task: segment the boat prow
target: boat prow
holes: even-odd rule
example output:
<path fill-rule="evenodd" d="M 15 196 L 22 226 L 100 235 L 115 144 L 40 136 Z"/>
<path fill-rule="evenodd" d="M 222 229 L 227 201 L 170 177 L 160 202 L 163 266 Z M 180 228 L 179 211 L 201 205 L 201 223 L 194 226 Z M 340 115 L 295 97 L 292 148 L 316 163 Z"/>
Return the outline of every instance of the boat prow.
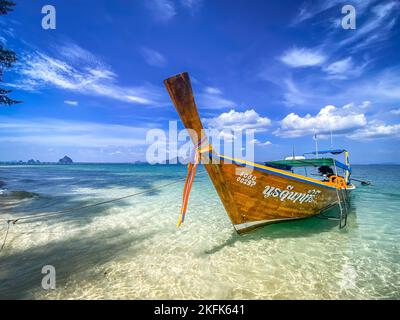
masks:
<path fill-rule="evenodd" d="M 264 225 L 284 221 L 301 219 L 317 215 L 335 205 L 339 205 L 341 210 L 341 226 L 342 224 L 342 205 L 348 201 L 348 193 L 356 187 L 348 182 L 348 178 L 340 176 L 336 173 L 331 175 L 327 181 L 323 181 L 302 175 L 294 173 L 286 169 L 299 161 L 307 161 L 302 158 L 287 160 L 287 167 L 281 166 L 277 163 L 268 165 L 263 165 L 229 157 L 215 153 L 210 147 L 204 152 L 198 154 L 203 163 L 236 231 L 242 234 Z M 166 87 L 177 111 L 195 146 L 208 144 L 197 109 L 188 73 L 182 73 L 163 81 Z M 341 163 L 332 162 L 335 167 Z M 350 170 L 350 165 L 342 165 Z"/>

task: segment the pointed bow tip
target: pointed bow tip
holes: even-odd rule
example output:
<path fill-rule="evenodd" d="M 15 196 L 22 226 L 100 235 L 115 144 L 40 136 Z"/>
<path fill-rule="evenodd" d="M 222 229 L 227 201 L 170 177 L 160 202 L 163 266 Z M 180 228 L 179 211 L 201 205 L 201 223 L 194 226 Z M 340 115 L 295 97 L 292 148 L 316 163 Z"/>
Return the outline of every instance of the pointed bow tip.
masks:
<path fill-rule="evenodd" d="M 169 77 L 162 82 L 167 83 L 174 81 L 178 78 L 189 78 L 189 76 L 188 72 L 184 72 L 177 74 L 173 76 Z"/>

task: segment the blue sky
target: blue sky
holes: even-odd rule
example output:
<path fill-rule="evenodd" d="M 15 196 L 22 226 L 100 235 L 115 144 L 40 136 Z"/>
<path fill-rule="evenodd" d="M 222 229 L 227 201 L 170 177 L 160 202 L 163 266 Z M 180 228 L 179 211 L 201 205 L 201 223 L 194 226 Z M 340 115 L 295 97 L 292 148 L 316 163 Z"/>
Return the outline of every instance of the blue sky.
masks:
<path fill-rule="evenodd" d="M 399 2 L 394 0 L 382 1 L 292 1 L 158 0 L 114 1 L 98 0 L 39 1 L 18 1 L 14 12 L 0 18 L 0 41 L 17 52 L 19 61 L 15 68 L 4 75 L 4 80 L 14 91 L 12 96 L 24 104 L 0 109 L 0 160 L 39 159 L 43 161 L 55 161 L 67 154 L 77 161 L 102 162 L 128 162 L 144 159 L 147 147 L 146 134 L 150 128 L 168 129 L 168 121 L 179 119 L 162 84 L 163 79 L 183 71 L 190 72 L 200 113 L 206 126 L 220 128 L 254 128 L 256 132 L 254 142 L 257 161 L 281 158 L 292 153 L 292 146 L 300 154 L 314 148 L 313 132 L 318 132 L 320 148 L 330 148 L 329 131 L 334 133 L 334 147 L 345 147 L 350 150 L 353 163 L 400 162 L 400 79 Z M 41 8 L 48 3 L 54 5 L 57 13 L 56 30 L 44 30 L 41 26 Z M 356 30 L 344 30 L 341 25 L 341 7 L 351 3 L 356 9 Z"/>

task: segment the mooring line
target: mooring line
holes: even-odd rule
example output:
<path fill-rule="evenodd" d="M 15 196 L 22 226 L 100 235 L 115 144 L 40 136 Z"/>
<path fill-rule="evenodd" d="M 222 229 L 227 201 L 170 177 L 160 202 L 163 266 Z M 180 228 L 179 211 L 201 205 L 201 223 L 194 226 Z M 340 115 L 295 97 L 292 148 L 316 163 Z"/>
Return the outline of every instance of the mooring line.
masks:
<path fill-rule="evenodd" d="M 11 219 L 0 219 L 0 222 L 7 222 L 7 228 L 5 236 L 2 245 L 0 249 L 0 254 L 5 246 L 9 232 L 11 223 L 14 225 L 20 221 L 27 220 L 34 220 L 40 218 L 49 217 L 72 212 L 79 210 L 90 208 L 102 205 L 119 201 L 129 198 L 144 194 L 160 189 L 173 185 L 185 180 L 187 178 L 181 178 L 175 181 L 162 185 L 158 186 L 139 192 L 121 197 L 108 200 L 92 204 L 76 207 L 66 209 L 54 212 L 40 214 L 32 216 L 33 215 L 27 216 L 23 216 L 19 218 Z M 199 175 L 206 173 L 208 171 L 201 172 Z"/>
<path fill-rule="evenodd" d="M 20 221 L 25 220 L 34 220 L 39 218 L 53 216 L 65 213 L 68 213 L 79 210 L 98 206 L 114 202 L 119 201 L 136 196 L 151 192 L 155 190 L 163 188 L 177 183 L 185 180 L 185 177 L 178 180 L 164 185 L 155 187 L 139 192 L 121 197 L 108 200 L 92 204 L 70 208 L 54 212 L 46 213 L 35 215 L 24 216 L 19 218 L 13 219 L 3 219 L 0 221 L 6 222 L 10 221 L 14 222 L 14 224 Z"/>
<path fill-rule="evenodd" d="M 0 253 L 1 253 L 5 246 L 7 239 L 9 233 L 10 227 L 11 222 L 13 222 L 12 220 L 8 220 L 7 223 L 7 228 L 5 236 L 3 240 L 3 241 L 2 245 L 0 249 Z"/>

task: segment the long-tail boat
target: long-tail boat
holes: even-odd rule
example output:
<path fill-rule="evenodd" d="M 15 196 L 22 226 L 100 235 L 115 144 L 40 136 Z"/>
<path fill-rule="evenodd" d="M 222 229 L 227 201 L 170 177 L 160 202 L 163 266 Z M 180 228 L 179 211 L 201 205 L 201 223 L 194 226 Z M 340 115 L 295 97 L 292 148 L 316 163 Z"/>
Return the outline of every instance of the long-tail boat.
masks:
<path fill-rule="evenodd" d="M 190 189 L 194 178 L 196 168 L 198 161 L 203 163 L 236 231 L 241 234 L 271 223 L 305 218 L 321 214 L 328 209 L 338 205 L 340 209 L 339 227 L 345 226 L 347 218 L 346 205 L 350 191 L 356 189 L 350 180 L 351 169 L 347 150 L 331 150 L 315 152 L 316 157 L 308 160 L 304 156 L 287 158 L 283 160 L 268 162 L 264 164 L 255 163 L 218 154 L 213 150 L 204 134 L 203 126 L 198 113 L 189 76 L 187 73 L 182 73 L 164 80 L 164 82 L 175 107 L 197 150 L 195 163 L 189 163 L 189 171 L 185 186 L 181 213 L 178 225 L 182 223 L 185 217 Z M 308 167 L 317 168 L 320 178 L 294 172 L 301 167 L 307 172 Z M 340 162 L 332 157 L 321 158 L 317 157 L 330 153 L 334 155 L 342 153 L 346 156 L 344 163 Z M 340 169 L 343 175 L 338 175 Z"/>

